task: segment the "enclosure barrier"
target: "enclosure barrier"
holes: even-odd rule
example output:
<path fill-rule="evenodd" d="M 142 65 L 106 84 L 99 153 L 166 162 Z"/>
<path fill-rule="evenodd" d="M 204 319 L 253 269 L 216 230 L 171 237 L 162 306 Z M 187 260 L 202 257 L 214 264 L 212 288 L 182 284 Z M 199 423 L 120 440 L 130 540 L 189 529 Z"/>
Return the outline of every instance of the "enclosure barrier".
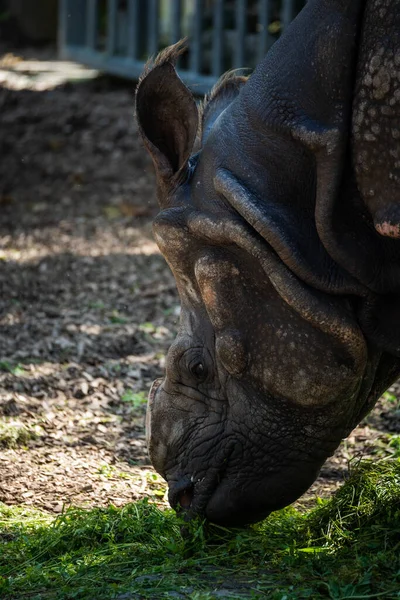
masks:
<path fill-rule="evenodd" d="M 231 68 L 254 67 L 287 25 L 305 4 L 305 0 L 61 0 L 60 7 L 59 40 L 59 50 L 61 58 L 74 60 L 114 75 L 137 79 L 148 57 L 185 36 L 189 38 L 188 51 L 180 60 L 178 67 L 180 75 L 187 85 L 199 94 L 206 93 L 222 73 Z"/>

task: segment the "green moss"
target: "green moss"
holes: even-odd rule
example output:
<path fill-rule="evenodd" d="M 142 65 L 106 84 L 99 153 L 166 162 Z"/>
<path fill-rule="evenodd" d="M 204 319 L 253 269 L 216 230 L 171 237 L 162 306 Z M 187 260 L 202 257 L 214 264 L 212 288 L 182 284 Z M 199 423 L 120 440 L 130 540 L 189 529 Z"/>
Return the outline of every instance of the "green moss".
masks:
<path fill-rule="evenodd" d="M 308 513 L 302 514 L 290 507 L 274 514 L 264 522 L 248 529 L 228 529 L 198 522 L 184 523 L 170 510 L 161 511 L 153 504 L 144 500 L 118 509 L 112 506 L 105 509 L 70 509 L 58 517 L 0 505 L 0 538 L 2 542 L 0 557 L 0 596 L 2 600 L 52 598 L 56 599 L 167 598 L 173 596 L 195 600 L 217 598 L 219 589 L 229 598 L 269 598 L 273 600 L 315 598 L 345 599 L 350 598 L 400 598 L 400 460 L 387 460 L 376 463 L 362 463 L 334 497 Z"/>

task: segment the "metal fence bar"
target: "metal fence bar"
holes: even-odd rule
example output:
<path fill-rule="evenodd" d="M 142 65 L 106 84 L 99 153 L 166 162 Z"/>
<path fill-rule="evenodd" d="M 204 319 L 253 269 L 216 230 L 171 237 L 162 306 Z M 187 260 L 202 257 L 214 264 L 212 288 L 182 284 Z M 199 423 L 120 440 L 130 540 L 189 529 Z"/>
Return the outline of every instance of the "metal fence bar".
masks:
<path fill-rule="evenodd" d="M 139 56 L 140 25 L 139 16 L 139 4 L 138 0 L 128 0 L 128 30 L 127 53 L 128 57 L 135 59 Z"/>
<path fill-rule="evenodd" d="M 215 0 L 213 19 L 213 37 L 212 68 L 212 73 L 215 77 L 219 77 L 223 71 L 223 0 Z"/>
<path fill-rule="evenodd" d="M 194 72 L 200 73 L 201 67 L 202 27 L 201 16 L 203 13 L 203 0 L 195 0 L 194 9 L 192 17 L 191 28 L 190 62 L 190 70 Z"/>
<path fill-rule="evenodd" d="M 158 52 L 159 36 L 159 0 L 148 0 L 148 51 L 149 55 L 153 55 Z"/>
<path fill-rule="evenodd" d="M 106 38 L 107 42 L 106 46 L 108 55 L 113 55 L 116 50 L 116 44 L 117 38 L 116 34 L 117 22 L 116 15 L 117 17 L 117 0 L 108 0 L 107 7 L 107 34 Z"/>
<path fill-rule="evenodd" d="M 177 43 L 181 37 L 181 0 L 170 0 L 171 4 L 171 10 L 170 14 L 171 18 L 171 44 Z"/>
<path fill-rule="evenodd" d="M 86 44 L 90 49 L 95 50 L 97 41 L 97 13 L 98 5 L 97 0 L 86 0 L 86 7 L 87 11 L 86 16 L 87 21 L 86 38 Z"/>
<path fill-rule="evenodd" d="M 270 2 L 270 0 L 259 0 L 258 12 L 259 18 L 258 22 L 260 29 L 259 35 L 258 52 L 258 61 L 262 59 L 271 45 L 271 37 L 269 33 Z"/>
<path fill-rule="evenodd" d="M 295 15 L 295 5 L 294 7 L 295 0 L 284 0 L 283 3 L 281 14 L 281 18 L 283 29 L 285 29 L 293 19 Z"/>
<path fill-rule="evenodd" d="M 249 2 L 245 0 L 235 0 L 235 4 L 224 0 L 194 0 L 157 0 L 64 0 L 60 0 L 60 28 L 59 43 L 60 55 L 64 58 L 74 60 L 116 75 L 132 78 L 139 76 L 148 54 L 156 54 L 162 45 L 179 39 L 182 32 L 183 7 L 191 13 L 189 66 L 179 70 L 182 79 L 199 94 L 208 91 L 229 64 L 242 68 L 248 60 L 252 65 L 262 58 L 276 38 L 269 30 L 273 7 L 279 6 L 282 28 L 286 27 L 295 15 L 300 5 L 307 3 L 296 0 L 259 0 L 250 5 L 258 10 L 258 32 L 247 31 L 247 21 Z M 231 15 L 234 5 L 235 30 L 229 29 L 229 35 L 224 28 L 224 10 Z M 103 27 L 103 8 L 106 4 L 106 31 Z M 210 28 L 209 16 L 213 20 Z M 161 11 L 161 1 L 165 2 Z M 168 37 L 163 39 L 166 32 Z"/>
<path fill-rule="evenodd" d="M 247 17 L 247 0 L 237 0 L 236 5 L 236 45 L 234 55 L 234 59 L 233 64 L 234 68 L 240 68 L 245 66 L 246 21 Z"/>
<path fill-rule="evenodd" d="M 57 36 L 58 52 L 60 56 L 62 56 L 64 47 L 67 45 L 69 36 L 69 30 L 70 16 L 68 4 L 68 0 L 60 0 L 59 11 L 59 16 Z"/>

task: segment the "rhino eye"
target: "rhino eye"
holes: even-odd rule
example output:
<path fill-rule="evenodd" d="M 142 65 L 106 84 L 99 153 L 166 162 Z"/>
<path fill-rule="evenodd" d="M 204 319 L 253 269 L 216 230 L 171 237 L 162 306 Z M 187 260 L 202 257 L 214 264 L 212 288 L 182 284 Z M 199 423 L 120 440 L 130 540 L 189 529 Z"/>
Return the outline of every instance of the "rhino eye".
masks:
<path fill-rule="evenodd" d="M 193 376 L 199 381 L 203 381 L 206 377 L 206 369 L 203 363 L 199 361 L 197 361 L 190 365 L 190 371 Z"/>

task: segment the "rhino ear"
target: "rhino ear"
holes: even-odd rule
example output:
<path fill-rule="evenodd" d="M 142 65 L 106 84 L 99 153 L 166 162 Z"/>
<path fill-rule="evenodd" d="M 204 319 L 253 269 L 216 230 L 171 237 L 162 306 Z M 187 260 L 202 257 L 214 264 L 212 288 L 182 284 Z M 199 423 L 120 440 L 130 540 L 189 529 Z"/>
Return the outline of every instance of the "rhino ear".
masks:
<path fill-rule="evenodd" d="M 205 99 L 202 106 L 202 115 L 201 138 L 202 146 L 206 141 L 208 136 L 217 119 L 222 113 L 237 97 L 242 87 L 247 82 L 247 77 L 236 75 L 229 71 L 227 74 L 223 75 L 213 88 L 209 95 Z"/>
<path fill-rule="evenodd" d="M 136 94 L 136 112 L 140 132 L 145 145 L 153 160 L 158 178 L 164 181 L 168 182 L 186 169 L 196 136 L 198 125 L 198 111 L 193 95 L 178 76 L 172 62 L 168 61 L 158 64 L 156 59 L 156 65 L 139 83 Z"/>

